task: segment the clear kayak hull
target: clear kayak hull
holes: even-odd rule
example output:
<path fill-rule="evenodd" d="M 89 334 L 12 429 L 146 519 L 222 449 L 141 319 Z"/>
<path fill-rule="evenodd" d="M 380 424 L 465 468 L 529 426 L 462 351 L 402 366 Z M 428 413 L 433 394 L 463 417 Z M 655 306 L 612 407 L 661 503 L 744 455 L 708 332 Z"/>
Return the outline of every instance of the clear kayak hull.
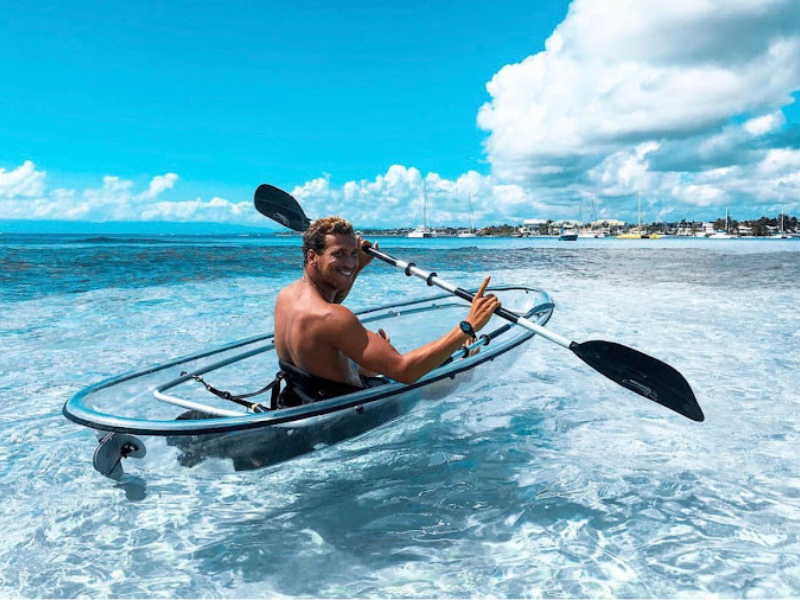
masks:
<path fill-rule="evenodd" d="M 64 405 L 63 414 L 72 421 L 95 430 L 102 443 L 95 456 L 95 468 L 115 480 L 122 475 L 121 460 L 128 456 L 146 461 L 144 446 L 165 445 L 180 465 L 191 467 L 213 458 L 228 460 L 235 470 L 253 469 L 276 463 L 361 434 L 456 392 L 461 392 L 492 377 L 499 377 L 508 369 L 534 334 L 494 316 L 467 357 L 462 351 L 412 385 L 389 381 L 383 385 L 297 407 L 255 412 L 210 394 L 193 376 L 201 376 L 216 387 L 238 394 L 267 384 L 278 370 L 272 333 L 257 336 L 110 379 L 80 391 Z M 448 293 L 431 297 L 356 312 L 367 329 L 384 329 L 399 352 L 406 352 L 445 333 L 463 318 L 467 304 Z M 505 307 L 541 325 L 547 324 L 555 306 L 546 291 L 523 287 L 493 288 Z M 114 464 L 114 452 L 121 453 Z"/>

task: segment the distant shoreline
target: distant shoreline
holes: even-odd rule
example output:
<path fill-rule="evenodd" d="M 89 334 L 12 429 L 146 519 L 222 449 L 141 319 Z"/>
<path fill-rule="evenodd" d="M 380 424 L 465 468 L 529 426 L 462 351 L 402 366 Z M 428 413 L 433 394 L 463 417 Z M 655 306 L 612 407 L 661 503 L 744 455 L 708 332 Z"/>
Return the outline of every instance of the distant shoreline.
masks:
<path fill-rule="evenodd" d="M 732 220 L 726 225 L 724 219 L 708 222 L 683 221 L 667 223 L 653 223 L 640 226 L 614 221 L 597 221 L 589 223 L 543 221 L 536 227 L 506 224 L 489 226 L 472 230 L 473 234 L 464 239 L 474 239 L 482 237 L 502 238 L 525 237 L 558 237 L 558 229 L 578 229 L 586 233 L 602 233 L 607 237 L 636 231 L 663 236 L 665 232 L 675 237 L 689 238 L 694 237 L 702 238 L 721 233 L 739 234 L 743 238 L 768 238 L 782 231 L 788 236 L 800 236 L 800 222 L 797 217 L 784 215 L 782 226 L 780 218 L 769 219 L 765 217 L 755 220 L 738 222 Z M 300 234 L 270 227 L 214 223 L 132 222 L 91 222 L 12 220 L 0 220 L 0 240 L 4 234 L 39 235 L 88 235 L 173 236 L 178 235 L 195 236 L 295 236 Z M 414 229 L 409 227 L 381 228 L 363 227 L 357 230 L 365 236 L 404 238 Z M 467 227 L 442 226 L 431 228 L 439 238 L 457 237 L 470 231 Z"/>
<path fill-rule="evenodd" d="M 154 238 L 167 240 L 171 238 L 208 238 L 245 239 L 300 238 L 301 234 L 296 232 L 264 231 L 231 233 L 227 232 L 118 232 L 88 232 L 84 231 L 68 232 L 52 232 L 15 231 L 11 232 L 0 232 L 0 246 L 5 239 L 46 237 L 55 239 L 82 237 L 85 242 L 101 242 L 107 237 L 109 242 L 127 238 L 137 238 L 141 239 Z M 478 235 L 467 238 L 460 237 L 456 234 L 439 234 L 435 237 L 420 239 L 409 238 L 407 235 L 382 231 L 359 231 L 359 235 L 369 239 L 376 238 L 398 240 L 407 240 L 413 243 L 436 242 L 436 240 L 460 240 L 466 243 L 487 240 L 509 239 L 524 240 L 559 241 L 559 235 L 518 235 L 498 234 Z M 656 244 L 660 241 L 680 240 L 717 241 L 766 240 L 775 239 L 774 236 L 733 236 L 722 239 L 715 239 L 707 236 L 671 235 L 659 234 L 643 241 Z M 589 237 L 570 242 L 563 242 L 566 247 L 587 242 L 601 242 L 605 240 L 619 240 L 617 235 L 595 238 Z M 800 240 L 800 233 L 787 232 L 784 240 Z M 621 239 L 623 243 L 632 239 Z"/>

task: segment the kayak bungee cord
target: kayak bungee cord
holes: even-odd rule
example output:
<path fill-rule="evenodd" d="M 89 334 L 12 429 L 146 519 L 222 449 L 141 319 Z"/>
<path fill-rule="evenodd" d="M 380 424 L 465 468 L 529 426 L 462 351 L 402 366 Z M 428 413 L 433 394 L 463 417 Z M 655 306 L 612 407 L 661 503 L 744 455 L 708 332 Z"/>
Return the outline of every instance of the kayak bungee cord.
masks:
<path fill-rule="evenodd" d="M 705 417 L 687 380 L 673 367 L 657 359 L 632 348 L 613 342 L 594 340 L 580 343 L 572 341 L 501 307 L 494 312 L 499 316 L 571 351 L 588 365 L 611 380 L 631 391 L 697 422 L 703 421 Z M 288 228 L 298 232 L 305 232 L 311 222 L 295 198 L 286 192 L 268 184 L 261 184 L 254 194 L 255 208 L 263 215 Z M 403 271 L 408 276 L 416 276 L 426 281 L 429 286 L 436 286 L 458 297 L 471 302 L 474 295 L 439 278 L 435 272 L 427 272 L 419 268 L 412 262 L 402 261 L 369 246 L 365 252 Z"/>
<path fill-rule="evenodd" d="M 244 393 L 235 395 L 228 391 L 218 389 L 210 384 L 201 376 L 183 371 L 180 376 L 188 376 L 203 385 L 207 391 L 218 397 L 235 403 L 245 407 L 257 413 L 269 410 L 275 410 L 277 407 L 278 394 L 280 390 L 280 384 L 284 377 L 283 373 L 279 372 L 276 376 L 269 384 L 254 392 Z M 266 393 L 268 391 L 272 391 L 271 400 L 269 408 L 257 402 L 248 402 L 247 399 Z"/>

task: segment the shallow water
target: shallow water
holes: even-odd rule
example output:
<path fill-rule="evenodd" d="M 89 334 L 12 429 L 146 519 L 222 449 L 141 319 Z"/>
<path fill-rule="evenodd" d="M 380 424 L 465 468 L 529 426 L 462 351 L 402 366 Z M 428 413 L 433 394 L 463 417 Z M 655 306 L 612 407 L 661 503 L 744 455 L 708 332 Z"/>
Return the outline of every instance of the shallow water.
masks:
<path fill-rule="evenodd" d="M 512 373 L 501 373 L 478 388 L 360 437 L 268 469 L 223 475 L 200 468 L 147 473 L 145 497 L 135 500 L 91 468 L 94 435 L 60 417 L 61 404 L 82 387 L 128 370 L 271 329 L 271 309 L 278 289 L 299 274 L 298 238 L 6 236 L 0 242 L 0 528 L 0 593 L 18 597 L 478 597 L 795 597 L 800 595 L 800 412 L 798 408 L 800 240 L 583 240 L 572 244 L 550 240 L 381 240 L 381 247 L 461 285 L 473 288 L 485 272 L 498 284 L 527 284 L 546 288 L 558 304 L 548 328 L 575 340 L 606 339 L 634 346 L 675 366 L 689 379 L 706 414 L 706 423 L 693 423 L 604 380 L 564 349 L 541 339 L 530 345 Z M 362 277 L 347 303 L 357 308 L 430 293 L 422 283 L 376 263 Z"/>

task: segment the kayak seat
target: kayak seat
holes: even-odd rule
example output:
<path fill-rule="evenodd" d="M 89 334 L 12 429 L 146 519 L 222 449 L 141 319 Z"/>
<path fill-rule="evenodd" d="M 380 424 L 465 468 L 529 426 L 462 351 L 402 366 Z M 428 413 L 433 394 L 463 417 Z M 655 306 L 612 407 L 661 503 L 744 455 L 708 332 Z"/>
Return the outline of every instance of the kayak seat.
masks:
<path fill-rule="evenodd" d="M 286 385 L 279 395 L 278 400 L 278 408 L 284 408 L 298 406 L 352 393 L 388 383 L 388 380 L 382 377 L 370 377 L 360 376 L 363 387 L 359 387 L 310 374 L 285 361 L 279 360 L 279 366 L 283 375 L 283 379 Z"/>

